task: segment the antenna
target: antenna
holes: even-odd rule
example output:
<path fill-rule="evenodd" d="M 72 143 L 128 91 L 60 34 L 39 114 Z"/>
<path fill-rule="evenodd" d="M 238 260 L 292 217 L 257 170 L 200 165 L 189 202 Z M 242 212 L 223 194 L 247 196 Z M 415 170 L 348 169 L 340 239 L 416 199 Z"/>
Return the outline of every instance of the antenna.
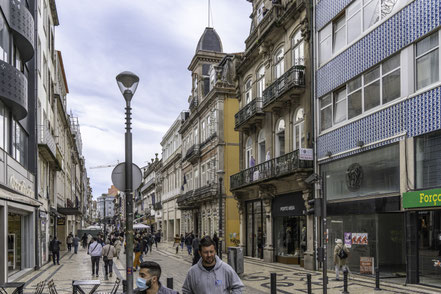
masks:
<path fill-rule="evenodd" d="M 208 0 L 208 27 L 210 27 L 210 19 L 211 9 L 211 5 L 210 0 Z"/>

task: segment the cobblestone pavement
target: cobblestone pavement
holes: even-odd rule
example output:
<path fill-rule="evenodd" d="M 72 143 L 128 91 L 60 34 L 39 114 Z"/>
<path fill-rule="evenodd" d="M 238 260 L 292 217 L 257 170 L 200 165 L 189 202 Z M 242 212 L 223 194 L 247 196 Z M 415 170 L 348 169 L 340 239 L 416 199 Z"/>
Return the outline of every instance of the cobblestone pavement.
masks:
<path fill-rule="evenodd" d="M 313 293 L 322 293 L 321 278 L 321 273 L 308 271 L 296 266 L 273 263 L 265 263 L 258 259 L 245 258 L 245 273 L 242 278 L 246 288 L 245 293 L 261 294 L 270 292 L 270 273 L 277 273 L 277 283 L 278 293 L 306 293 L 306 273 L 312 274 Z M 33 271 L 17 281 L 26 282 L 25 294 L 33 293 L 38 282 L 45 280 L 54 280 L 58 293 L 72 293 L 72 280 L 83 280 L 96 279 L 91 276 L 91 264 L 90 257 L 83 248 L 76 255 L 71 252 L 62 252 L 60 256 L 60 265 L 47 264 L 37 271 Z M 174 288 L 180 292 L 187 272 L 191 265 L 192 257 L 188 255 L 185 249 L 176 254 L 171 243 L 160 243 L 156 249 L 144 256 L 144 260 L 152 260 L 157 262 L 161 265 L 163 272 L 161 281 L 165 284 L 168 277 L 174 277 Z M 408 286 L 381 281 L 382 292 L 374 292 L 374 281 L 360 276 L 352 276 L 349 281 L 349 293 L 440 293 L 432 288 L 420 286 Z M 98 291 L 110 291 L 117 276 L 121 279 L 125 276 L 125 256 L 121 255 L 120 259 L 114 259 L 114 276 L 107 281 L 104 280 L 103 263 L 100 262 L 99 278 L 101 283 Z M 342 282 L 334 281 L 335 275 L 331 272 L 329 276 L 330 283 L 328 293 L 333 294 L 342 292 L 343 288 Z M 139 272 L 135 272 L 135 281 Z M 48 293 L 47 287 L 43 293 Z M 118 291 L 122 291 L 121 285 Z M 224 254 L 224 262 L 226 257 Z"/>

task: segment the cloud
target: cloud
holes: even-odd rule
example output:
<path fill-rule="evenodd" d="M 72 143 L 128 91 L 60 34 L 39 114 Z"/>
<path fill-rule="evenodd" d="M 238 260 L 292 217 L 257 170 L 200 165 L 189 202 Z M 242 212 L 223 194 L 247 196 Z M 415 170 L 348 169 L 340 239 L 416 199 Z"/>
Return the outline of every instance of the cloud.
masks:
<path fill-rule="evenodd" d="M 144 1 L 97 0 L 93 1 L 77 0 L 75 1 L 57 1 L 57 7 L 60 23 L 56 30 L 55 47 L 62 52 L 69 90 L 68 106 L 79 119 L 83 143 L 83 153 L 88 167 L 110 164 L 124 161 L 125 102 L 116 84 L 115 78 L 118 73 L 127 70 L 134 71 L 140 78 L 140 83 L 132 101 L 133 125 L 133 160 L 141 167 L 161 152 L 160 141 L 181 111 L 188 108 L 187 100 L 191 90 L 191 76 L 187 68 L 194 54 L 197 43 L 207 24 L 207 1 L 198 0 Z M 211 0 L 214 27 L 222 39 L 224 52 L 232 52 L 244 51 L 244 42 L 249 32 L 251 4 L 246 1 L 230 0 Z M 94 196 L 106 193 L 111 184 L 110 175 L 112 168 L 88 169 Z"/>

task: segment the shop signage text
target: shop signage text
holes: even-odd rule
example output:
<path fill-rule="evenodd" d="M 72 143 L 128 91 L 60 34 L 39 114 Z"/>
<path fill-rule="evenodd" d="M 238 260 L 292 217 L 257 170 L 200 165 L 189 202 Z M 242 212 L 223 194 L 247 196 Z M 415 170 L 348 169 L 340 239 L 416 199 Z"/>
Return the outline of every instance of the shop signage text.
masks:
<path fill-rule="evenodd" d="M 415 191 L 403 193 L 403 208 L 407 208 L 430 207 L 434 207 L 441 206 L 441 189 L 431 189 L 433 190 Z"/>
<path fill-rule="evenodd" d="M 11 175 L 9 179 L 9 184 L 10 188 L 19 192 L 29 197 L 34 197 L 34 192 L 31 186 L 27 184 L 26 183 L 24 180 L 20 181 L 17 179 L 16 179 L 14 175 Z"/>

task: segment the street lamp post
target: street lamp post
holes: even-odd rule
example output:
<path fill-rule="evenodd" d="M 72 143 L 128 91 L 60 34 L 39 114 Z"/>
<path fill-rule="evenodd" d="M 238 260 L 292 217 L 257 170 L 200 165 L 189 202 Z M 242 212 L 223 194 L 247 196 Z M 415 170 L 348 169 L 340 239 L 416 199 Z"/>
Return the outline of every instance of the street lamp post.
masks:
<path fill-rule="evenodd" d="M 218 247 L 219 258 L 222 259 L 222 253 L 223 227 L 223 191 L 222 187 L 223 177 L 224 171 L 221 170 L 217 172 L 217 173 L 219 177 L 219 209 L 218 207 L 219 215 L 219 249 Z"/>
<path fill-rule="evenodd" d="M 132 144 L 131 121 L 131 108 L 130 103 L 138 85 L 139 81 L 139 77 L 132 73 L 127 71 L 126 71 L 119 74 L 116 78 L 118 86 L 126 102 L 125 114 L 126 114 L 125 122 L 126 126 L 125 139 L 125 190 L 126 200 L 125 204 L 126 210 L 126 269 L 127 293 L 132 294 L 133 292 L 133 199 L 132 194 L 133 190 L 132 167 Z"/>

